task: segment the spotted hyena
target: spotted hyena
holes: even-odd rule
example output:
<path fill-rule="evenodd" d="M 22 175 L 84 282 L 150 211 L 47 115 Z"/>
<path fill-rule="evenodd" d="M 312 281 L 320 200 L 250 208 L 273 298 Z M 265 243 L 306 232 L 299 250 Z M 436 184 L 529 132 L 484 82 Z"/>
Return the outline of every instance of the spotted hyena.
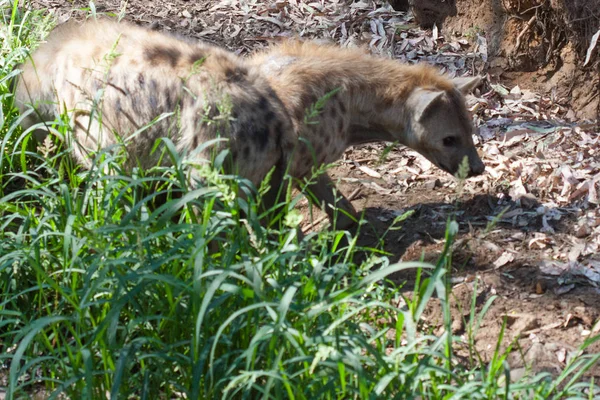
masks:
<path fill-rule="evenodd" d="M 252 62 L 262 71 L 290 114 L 297 137 L 302 138 L 290 159 L 290 174 L 297 179 L 307 176 L 315 165 L 330 163 L 339 159 L 348 146 L 377 141 L 396 141 L 417 151 L 443 170 L 455 175 L 464 157 L 468 158 L 471 175 L 481 174 L 485 168 L 475 149 L 472 138 L 474 129 L 462 96 L 478 85 L 480 78 L 447 79 L 431 67 L 423 65 L 408 66 L 392 60 L 367 55 L 362 51 L 290 41 L 253 57 Z M 335 187 L 326 173 L 308 188 L 319 203 L 323 203 L 331 220 L 335 206 L 346 212 L 338 214 L 337 227 L 344 228 L 350 226 L 355 218 L 356 213 L 349 200 L 336 194 Z M 321 99 L 326 99 L 320 113 L 311 121 L 307 121 L 307 110 Z"/>
<path fill-rule="evenodd" d="M 24 113 L 32 106 L 36 111 L 29 114 L 23 125 L 28 126 L 43 121 L 53 121 L 58 114 L 66 113 L 70 118 L 74 157 L 85 166 L 91 166 L 90 152 L 108 148 L 118 143 L 126 143 L 128 167 L 150 168 L 159 162 L 160 154 L 152 151 L 157 138 L 170 137 L 178 150 L 193 163 L 209 158 L 209 150 L 199 151 L 207 141 L 218 137 L 227 138 L 227 147 L 233 160 L 232 168 L 258 186 L 271 168 L 276 167 L 275 179 L 280 179 L 287 163 L 285 156 L 295 143 L 288 113 L 266 79 L 251 65 L 229 52 L 209 44 L 188 41 L 128 24 L 101 20 L 81 24 L 70 22 L 57 27 L 24 65 L 16 90 L 16 102 Z M 38 129 L 36 135 L 41 139 L 48 130 Z M 273 185 L 277 190 L 279 182 Z"/>

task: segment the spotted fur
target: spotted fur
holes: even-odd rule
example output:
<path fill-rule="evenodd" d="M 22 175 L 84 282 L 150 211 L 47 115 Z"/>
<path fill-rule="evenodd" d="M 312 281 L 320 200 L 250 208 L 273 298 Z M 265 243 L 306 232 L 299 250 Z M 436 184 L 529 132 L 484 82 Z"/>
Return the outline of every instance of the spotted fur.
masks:
<path fill-rule="evenodd" d="M 194 163 L 209 159 L 209 149 L 199 152 L 198 148 L 208 141 L 219 137 L 229 139 L 227 145 L 234 162 L 231 169 L 258 185 L 273 166 L 282 171 L 287 163 L 284 150 L 293 147 L 291 122 L 281 101 L 257 69 L 228 51 L 204 43 L 187 41 L 168 35 L 124 23 L 102 20 L 83 23 L 67 23 L 57 27 L 24 65 L 16 93 L 17 103 L 24 113 L 31 105 L 37 110 L 24 121 L 27 127 L 41 121 L 53 121 L 57 114 L 66 112 L 71 118 L 73 147 L 76 159 L 85 166 L 90 166 L 90 153 L 113 146 L 122 140 L 126 145 L 129 167 L 149 168 L 159 163 L 159 152 L 152 151 L 157 139 L 167 137 L 173 141 L 178 151 Z M 47 131 L 40 129 L 36 133 L 41 140 Z"/>

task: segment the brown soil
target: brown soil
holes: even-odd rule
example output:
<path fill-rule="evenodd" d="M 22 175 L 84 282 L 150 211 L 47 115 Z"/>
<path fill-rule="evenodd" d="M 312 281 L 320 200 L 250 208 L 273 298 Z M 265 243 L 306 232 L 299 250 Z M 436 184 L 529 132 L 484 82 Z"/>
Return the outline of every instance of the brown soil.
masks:
<path fill-rule="evenodd" d="M 544 261 L 565 260 L 573 245 L 573 235 L 582 212 L 598 213 L 593 203 L 582 206 L 575 200 L 556 208 L 562 215 L 561 219 L 547 220 L 545 214 L 537 212 L 539 205 L 553 199 L 557 188 L 539 190 L 533 200 L 529 197 L 517 198 L 511 195 L 514 172 L 503 172 L 495 177 L 488 175 L 468 181 L 460 193 L 454 179 L 423 165 L 423 160 L 405 149 L 394 149 L 382 163 L 378 163 L 384 145 L 366 145 L 348 151 L 332 175 L 341 180 L 340 187 L 345 194 L 355 193 L 353 203 L 358 210 L 365 210 L 366 223 L 360 236 L 360 243 L 367 246 L 382 242 L 392 261 L 424 259 L 435 263 L 442 248 L 447 218 L 454 215 L 460 228 L 454 248 L 452 276 L 455 283 L 453 294 L 454 333 L 464 335 L 468 325 L 470 305 L 475 294 L 478 314 L 491 296 L 497 296 L 483 319 L 482 327 L 476 337 L 476 348 L 486 360 L 492 356 L 504 320 L 508 324 L 503 346 L 507 346 L 515 339 L 522 350 L 513 352 L 510 363 L 517 371 L 526 364 L 532 366 L 534 371 L 547 370 L 555 372 L 565 366 L 570 354 L 590 336 L 598 333 L 600 293 L 594 282 L 566 272 L 557 276 L 543 274 L 540 268 Z M 176 0 L 156 1 L 129 0 L 126 19 L 191 36 L 217 42 L 243 55 L 264 45 L 274 37 L 264 26 L 264 20 L 247 18 L 242 10 L 213 8 L 217 2 Z M 471 27 L 479 26 L 486 31 L 490 48 L 504 61 L 510 50 L 508 37 L 514 37 L 521 25 L 506 21 L 499 9 L 499 1 L 458 1 L 459 15 L 448 21 L 448 28 L 464 32 Z M 87 0 L 68 2 L 39 0 L 39 6 L 53 8 L 61 20 L 83 14 L 71 11 L 73 7 L 87 7 Z M 535 153 L 537 147 L 505 148 L 487 143 L 484 149 L 491 152 L 494 147 L 506 156 L 505 164 L 510 166 Z M 351 9 L 341 1 L 333 2 L 352 16 L 345 26 L 347 30 L 370 29 L 364 12 Z M 508 79 L 524 85 L 534 82 L 533 76 L 546 76 L 544 70 L 518 75 L 504 72 L 492 76 L 501 80 Z M 303 33 L 302 18 L 291 22 L 292 33 L 315 37 L 327 37 L 330 30 L 322 29 Z M 423 323 L 439 331 L 441 314 L 437 305 L 432 304 Z M 579 151 L 574 136 L 566 136 L 547 148 Z M 397 230 L 385 233 L 395 216 L 412 209 L 415 213 Z M 572 94 L 586 95 L 589 84 L 583 85 L 583 74 L 572 82 Z M 121 1 L 106 0 L 96 3 L 102 11 L 118 12 Z M 540 84 L 548 85 L 569 74 L 566 65 Z M 396 275 L 396 282 L 410 288 L 411 275 Z M 377 171 L 381 177 L 368 176 L 357 166 L 366 166 Z M 487 225 L 506 208 L 508 212 L 489 230 Z M 597 260 L 596 255 L 583 252 L 576 260 Z M 596 343 L 587 351 L 600 353 L 600 344 Z M 492 166 L 499 156 L 491 156 L 485 160 Z M 308 206 L 304 202 L 301 207 L 308 220 Z M 548 153 L 544 162 L 552 163 L 554 158 Z M 321 229 L 321 223 L 306 229 Z M 591 372 L 600 379 L 600 369 Z M 320 212 L 314 211 L 314 219 L 319 220 Z M 589 244 L 597 237 L 582 240 Z M 565 59 L 570 48 L 564 46 Z M 290 35 L 282 28 L 281 36 Z M 275 2 L 288 5 L 296 2 Z"/>
<path fill-rule="evenodd" d="M 487 39 L 489 60 L 491 68 L 489 72 L 493 79 L 513 86 L 517 85 L 541 93 L 550 93 L 558 102 L 570 105 L 578 118 L 598 119 L 600 111 L 600 51 L 596 50 L 590 62 L 584 66 L 586 51 L 591 41 L 592 35 L 600 29 L 600 0 L 575 1 L 569 0 L 457 0 L 458 14 L 450 17 L 444 21 L 445 32 L 462 35 L 469 34 L 481 34 Z"/>

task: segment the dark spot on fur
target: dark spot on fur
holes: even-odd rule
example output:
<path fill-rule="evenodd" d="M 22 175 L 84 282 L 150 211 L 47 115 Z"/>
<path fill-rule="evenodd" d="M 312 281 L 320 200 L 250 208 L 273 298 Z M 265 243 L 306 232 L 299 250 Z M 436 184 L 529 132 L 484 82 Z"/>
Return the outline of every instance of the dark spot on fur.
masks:
<path fill-rule="evenodd" d="M 144 88 L 145 84 L 145 78 L 143 74 L 141 73 L 139 73 L 138 78 L 138 82 L 141 88 Z"/>
<path fill-rule="evenodd" d="M 157 80 L 152 79 L 151 81 L 150 79 L 150 88 L 152 92 L 156 92 L 157 90 L 158 85 L 156 81 Z"/>
<path fill-rule="evenodd" d="M 130 101 L 129 103 L 131 106 L 131 111 L 136 115 L 141 115 L 142 113 L 141 106 L 140 108 L 141 102 L 137 101 Z"/>
<path fill-rule="evenodd" d="M 331 144 L 331 137 L 329 135 L 325 135 L 324 137 L 325 145 L 328 146 Z"/>
<path fill-rule="evenodd" d="M 267 127 L 263 126 L 255 131 L 254 134 L 254 139 L 258 146 L 261 151 L 265 149 L 268 143 L 269 139 L 269 131 Z"/>
<path fill-rule="evenodd" d="M 204 59 L 205 57 L 204 53 L 198 49 L 196 49 L 189 55 L 189 59 L 188 57 L 190 63 L 193 64 Z"/>
<path fill-rule="evenodd" d="M 149 102 L 151 110 L 155 111 L 158 107 L 158 101 L 156 95 L 151 94 L 149 97 Z"/>
<path fill-rule="evenodd" d="M 233 129 L 233 135 L 238 140 L 245 143 L 250 142 L 261 150 L 265 149 L 268 143 L 270 130 L 269 124 L 265 122 L 263 114 L 258 112 L 256 102 L 237 101 L 234 105 L 230 115 L 234 120 L 230 122 Z"/>
<path fill-rule="evenodd" d="M 341 100 L 339 103 L 339 107 L 340 113 L 345 114 L 346 112 L 346 108 L 343 102 Z"/>
<path fill-rule="evenodd" d="M 264 96 L 260 96 L 259 100 L 258 101 L 258 106 L 261 110 L 265 111 L 270 110 L 270 107 L 267 98 Z"/>
<path fill-rule="evenodd" d="M 275 106 L 275 107 L 280 109 L 285 110 L 285 107 L 283 103 L 272 88 L 268 86 L 265 90 L 266 94 L 271 105 Z"/>
<path fill-rule="evenodd" d="M 117 98 L 115 106 L 117 112 L 120 113 L 122 112 L 121 98 Z"/>
<path fill-rule="evenodd" d="M 243 149 L 243 155 L 244 159 L 248 159 L 250 154 L 250 150 L 249 146 L 245 146 Z"/>
<path fill-rule="evenodd" d="M 265 91 L 270 100 L 274 103 L 281 104 L 281 102 L 274 90 L 270 87 L 266 87 L 268 88 L 265 88 Z"/>
<path fill-rule="evenodd" d="M 145 50 L 145 59 L 152 65 L 157 65 L 167 63 L 174 68 L 178 63 L 181 57 L 181 53 L 178 49 L 159 45 L 156 45 Z"/>
<path fill-rule="evenodd" d="M 199 144 L 199 140 L 197 135 L 194 135 L 192 142 L 192 150 L 197 148 Z"/>
<path fill-rule="evenodd" d="M 335 106 L 336 105 L 331 105 L 329 109 L 329 113 L 331 118 L 335 118 L 337 115 L 337 110 Z"/>
<path fill-rule="evenodd" d="M 315 102 L 315 101 L 312 96 L 307 93 L 304 93 L 301 97 L 299 107 L 296 111 L 295 115 L 296 119 L 301 120 L 303 120 L 305 116 L 310 109 L 310 108 Z"/>
<path fill-rule="evenodd" d="M 245 81 L 247 77 L 248 72 L 246 68 L 235 66 L 236 67 L 231 67 L 227 68 L 224 70 L 225 76 L 226 81 L 230 83 L 239 83 Z"/>
<path fill-rule="evenodd" d="M 309 108 L 316 102 L 314 98 L 310 94 L 306 93 L 304 93 L 301 98 L 301 105 L 304 110 L 308 109 Z"/>
<path fill-rule="evenodd" d="M 390 98 L 386 98 L 383 105 L 386 108 L 390 108 L 395 106 L 396 100 L 392 97 L 388 97 Z"/>
<path fill-rule="evenodd" d="M 165 94 L 166 98 L 166 102 L 167 110 L 171 111 L 174 107 L 174 100 L 171 91 L 167 91 Z"/>
<path fill-rule="evenodd" d="M 268 124 L 270 124 L 276 117 L 275 113 L 273 111 L 269 110 L 265 115 L 265 122 Z M 280 126 L 280 123 L 279 124 Z"/>
<path fill-rule="evenodd" d="M 273 129 L 273 131 L 278 135 L 282 135 L 283 128 L 283 124 L 282 124 L 281 120 L 279 120 L 274 124 Z"/>

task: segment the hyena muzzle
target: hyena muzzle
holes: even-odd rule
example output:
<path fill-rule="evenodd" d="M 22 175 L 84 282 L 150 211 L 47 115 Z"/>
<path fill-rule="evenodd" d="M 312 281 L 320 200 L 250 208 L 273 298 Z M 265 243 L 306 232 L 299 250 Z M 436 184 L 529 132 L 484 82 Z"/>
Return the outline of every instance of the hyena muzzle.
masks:
<path fill-rule="evenodd" d="M 22 71 L 16 90 L 16 102 L 22 112 L 35 108 L 23 122 L 26 127 L 41 122 L 55 120 L 57 115 L 65 113 L 69 116 L 73 133 L 65 139 L 71 141 L 75 158 L 86 167 L 91 166 L 90 153 L 113 146 L 118 143 L 126 143 L 127 167 L 151 168 L 160 161 L 160 152 L 152 151 L 157 139 L 167 137 L 171 139 L 180 153 L 191 163 L 204 162 L 216 151 L 227 148 L 231 157 L 231 171 L 259 185 L 272 168 L 276 167 L 267 201 L 271 201 L 280 184 L 287 161 L 285 157 L 293 146 L 291 120 L 277 95 L 256 68 L 229 52 L 209 44 L 188 41 L 128 24 L 99 19 L 81 24 L 69 22 L 54 29 L 46 40 L 21 67 Z M 207 141 L 221 137 L 228 140 L 223 144 L 199 151 Z M 47 129 L 36 129 L 37 139 L 43 139 Z"/>

